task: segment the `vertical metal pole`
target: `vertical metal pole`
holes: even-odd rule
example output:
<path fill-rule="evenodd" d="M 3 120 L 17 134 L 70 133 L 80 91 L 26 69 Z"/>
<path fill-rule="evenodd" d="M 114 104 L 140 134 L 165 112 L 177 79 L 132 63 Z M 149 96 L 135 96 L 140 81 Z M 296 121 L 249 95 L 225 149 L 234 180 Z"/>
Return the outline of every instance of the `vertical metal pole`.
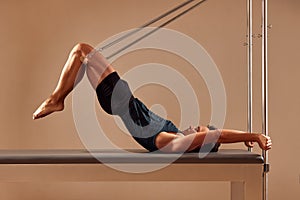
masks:
<path fill-rule="evenodd" d="M 253 84 L 252 83 L 252 57 L 253 59 L 252 52 L 253 43 L 252 30 L 252 0 L 247 0 L 247 28 L 248 40 L 247 42 L 248 46 L 247 54 L 248 74 L 248 100 L 247 105 L 248 103 L 247 110 L 247 115 L 248 113 L 247 120 L 248 118 L 247 126 L 247 130 L 250 134 L 252 131 L 252 121 L 253 109 L 252 105 L 253 92 L 252 88 Z M 251 151 L 251 148 L 248 148 L 248 151 Z"/>
<path fill-rule="evenodd" d="M 268 6 L 267 8 L 268 1 L 266 0 L 262 0 L 262 116 L 262 126 L 263 134 L 268 135 L 268 47 L 267 39 L 268 35 L 268 17 L 267 19 L 268 11 Z M 269 170 L 268 157 L 268 153 L 265 151 L 262 152 L 264 158 L 264 162 L 263 185 L 263 199 L 266 200 L 268 199 L 268 178 L 267 174 Z"/>

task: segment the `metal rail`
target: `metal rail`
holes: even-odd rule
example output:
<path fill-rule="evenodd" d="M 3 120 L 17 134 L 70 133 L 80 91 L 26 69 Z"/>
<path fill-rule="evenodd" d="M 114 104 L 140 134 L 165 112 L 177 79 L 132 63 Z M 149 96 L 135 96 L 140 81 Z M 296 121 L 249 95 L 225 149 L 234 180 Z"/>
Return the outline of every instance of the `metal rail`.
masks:
<path fill-rule="evenodd" d="M 263 134 L 268 135 L 268 43 L 267 39 L 268 35 L 268 1 L 266 0 L 262 0 L 262 126 Z M 268 155 L 267 151 L 263 151 L 262 153 L 264 158 L 264 164 L 263 185 L 263 199 L 266 200 L 268 199 L 268 176 L 267 174 L 269 170 Z"/>
<path fill-rule="evenodd" d="M 247 131 L 252 134 L 253 120 L 253 86 L 252 82 L 253 82 L 252 70 L 253 66 L 252 62 L 253 58 L 253 36 L 252 38 L 253 33 L 252 32 L 253 28 L 252 24 L 253 19 L 252 12 L 252 7 L 253 3 L 252 0 L 247 0 L 247 40 L 248 38 L 247 44 L 248 48 L 247 49 L 247 54 L 248 74 L 248 93 L 247 112 L 248 116 L 247 117 L 248 121 L 247 122 Z M 248 147 L 248 151 L 250 151 L 253 149 L 249 148 Z"/>
<path fill-rule="evenodd" d="M 188 0 L 168 11 L 153 19 L 137 28 L 120 37 L 105 45 L 99 48 L 100 51 L 102 51 L 111 47 L 125 39 L 139 32 L 145 28 L 164 18 L 178 10 L 183 7 L 186 6 L 196 0 Z"/>
<path fill-rule="evenodd" d="M 110 59 L 115 56 L 132 46 L 137 43 L 164 27 L 181 17 L 189 12 L 199 6 L 207 0 L 202 0 L 188 8 L 184 10 L 170 19 L 158 26 L 146 33 L 140 37 L 131 42 L 113 53 L 105 58 Z M 143 29 L 146 28 L 145 26 Z M 141 30 L 140 28 L 139 30 Z"/>

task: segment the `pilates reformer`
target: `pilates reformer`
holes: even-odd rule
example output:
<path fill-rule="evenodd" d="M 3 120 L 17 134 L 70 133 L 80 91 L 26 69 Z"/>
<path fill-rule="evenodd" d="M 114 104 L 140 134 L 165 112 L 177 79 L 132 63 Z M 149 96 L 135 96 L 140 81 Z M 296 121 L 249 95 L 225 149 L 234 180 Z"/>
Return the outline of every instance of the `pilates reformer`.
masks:
<path fill-rule="evenodd" d="M 90 182 L 115 181 L 119 182 L 128 181 L 132 182 L 139 181 L 155 181 L 166 182 L 170 181 L 174 182 L 187 181 L 225 181 L 231 183 L 231 200 L 257 200 L 262 198 L 262 187 L 263 159 L 261 155 L 250 152 L 246 150 L 221 150 L 216 153 L 211 153 L 202 157 L 197 153 L 189 153 L 181 155 L 178 159 L 178 154 L 149 153 L 144 151 L 130 150 L 126 153 L 115 150 L 21 150 L 0 150 L 0 182 L 39 182 L 43 181 L 56 182 Z M 147 173 L 128 173 L 112 169 L 109 167 L 141 168 L 161 166 L 163 164 L 168 164 L 168 166 L 161 169 Z M 99 163 L 100 159 L 104 163 Z M 138 154 L 131 154 L 133 152 Z"/>
<path fill-rule="evenodd" d="M 269 170 L 268 155 L 265 150 L 261 155 L 253 153 L 249 150 L 243 150 L 222 150 L 216 153 L 210 153 L 206 156 L 200 159 L 198 154 L 194 153 L 184 154 L 173 162 L 169 166 L 155 172 L 144 174 L 130 174 L 110 169 L 100 163 L 98 157 L 106 163 L 110 163 L 114 165 L 136 165 L 147 164 L 156 165 L 162 163 L 169 163 L 176 154 L 149 154 L 143 151 L 138 151 L 139 154 L 133 154 L 109 150 L 93 150 L 89 151 L 83 150 L 0 150 L 0 181 L 42 181 L 46 180 L 55 181 L 231 181 L 231 200 L 252 199 L 267 199 L 267 174 Z M 262 79 L 262 97 L 263 121 L 262 126 L 264 134 L 268 135 L 268 86 L 267 81 L 268 77 L 267 40 L 267 0 L 262 0 L 263 4 L 262 21 Z M 248 34 L 248 97 L 248 131 L 252 133 L 252 32 L 252 0 L 247 0 L 247 5 L 248 17 L 247 22 Z M 109 48 L 180 9 L 196 1 L 194 0 L 189 0 L 154 19 L 149 22 L 104 46 L 98 50 L 102 51 Z M 206 1 L 207 0 L 203 0 L 191 6 L 149 32 L 120 49 L 106 58 L 108 59 L 116 55 L 174 21 Z M 182 171 L 180 170 L 184 166 L 186 170 Z M 175 177 L 173 172 L 179 172 Z M 195 172 L 193 176 L 188 172 Z"/>

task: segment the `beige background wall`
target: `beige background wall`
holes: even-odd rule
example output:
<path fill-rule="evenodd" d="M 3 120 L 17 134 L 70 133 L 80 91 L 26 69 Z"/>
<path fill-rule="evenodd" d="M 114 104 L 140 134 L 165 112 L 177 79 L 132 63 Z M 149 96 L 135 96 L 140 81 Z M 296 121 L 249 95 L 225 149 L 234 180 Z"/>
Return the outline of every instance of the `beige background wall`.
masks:
<path fill-rule="evenodd" d="M 0 149 L 63 149 L 84 148 L 74 124 L 72 112 L 72 98 L 67 98 L 65 111 L 35 122 L 31 119 L 32 113 L 36 108 L 53 90 L 68 52 L 77 42 L 84 42 L 96 45 L 114 34 L 136 27 L 181 2 L 180 0 L 113 0 L 109 1 L 95 0 L 82 1 L 74 0 L 59 0 L 49 1 L 32 0 L 24 1 L 18 0 L 4 1 L 0 0 L 0 54 L 1 64 L 0 71 L 1 77 L 0 114 Z M 297 79 L 300 72 L 298 65 L 299 39 L 300 2 L 295 0 L 269 0 L 269 20 L 273 27 L 269 32 L 270 64 L 269 78 L 270 90 L 270 134 L 275 145 L 270 152 L 271 171 L 269 175 L 269 187 L 270 199 L 299 199 L 300 195 L 300 168 L 298 142 L 300 138 L 297 128 L 299 121 L 299 84 Z M 246 39 L 246 1 L 233 0 L 223 1 L 211 1 L 167 27 L 186 34 L 201 44 L 210 54 L 219 68 L 225 85 L 227 97 L 227 109 L 225 127 L 246 130 L 246 82 L 247 78 L 246 61 L 246 49 L 243 45 Z M 71 199 L 98 199 L 103 194 L 107 200 L 121 197 L 136 199 L 131 192 L 135 188 L 145 189 L 140 184 L 76 183 L 0 183 L 0 199 Z M 131 53 L 118 59 L 115 64 L 121 75 L 140 64 L 154 62 L 165 64 L 174 67 L 190 81 L 200 102 L 201 124 L 209 123 L 211 109 L 209 95 L 202 78 L 194 73 L 191 66 L 182 59 L 171 54 L 148 50 Z M 229 199 L 229 183 L 196 183 L 175 184 L 158 183 L 154 189 L 161 193 L 177 187 L 184 188 L 181 192 L 176 190 L 175 196 L 187 199 L 199 199 L 199 195 L 212 199 Z M 136 93 L 149 106 L 159 103 L 166 109 L 169 118 L 178 124 L 180 120 L 180 112 L 177 101 L 169 101 L 174 95 L 167 89 L 159 86 L 151 85 L 140 88 Z M 260 39 L 254 38 L 254 86 L 255 90 L 254 99 L 255 110 L 254 115 L 254 131 L 261 132 L 260 89 Z M 112 120 L 97 107 L 98 116 L 109 138 L 121 148 L 138 148 L 134 141 L 115 126 Z M 255 1 L 254 34 L 260 33 L 260 1 Z M 225 145 L 223 148 L 244 148 L 240 145 Z M 123 192 L 112 195 L 115 186 Z M 149 199 L 156 196 L 150 193 L 146 193 Z M 161 196 L 170 199 L 166 193 Z M 214 193 L 216 187 L 219 193 Z M 154 91 L 159 91 L 155 96 Z"/>

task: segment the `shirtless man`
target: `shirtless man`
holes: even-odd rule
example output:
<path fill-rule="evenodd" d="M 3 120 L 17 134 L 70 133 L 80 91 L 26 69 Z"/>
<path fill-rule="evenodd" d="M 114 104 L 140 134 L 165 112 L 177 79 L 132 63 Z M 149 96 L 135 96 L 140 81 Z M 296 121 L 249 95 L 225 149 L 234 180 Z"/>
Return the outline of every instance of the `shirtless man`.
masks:
<path fill-rule="evenodd" d="M 114 68 L 105 58 L 101 53 L 89 45 L 80 43 L 73 48 L 63 69 L 58 83 L 56 88 L 50 97 L 43 102 L 33 115 L 33 119 L 39 119 L 57 111 L 62 111 L 64 108 L 64 100 L 82 78 L 85 72 L 86 72 L 91 84 L 96 91 L 99 102 L 104 111 L 110 114 L 119 116 L 132 136 L 141 146 L 150 151 L 154 151 L 159 150 L 163 152 L 190 152 L 200 148 L 202 145 L 213 144 L 212 151 L 217 151 L 220 144 L 225 143 L 229 143 L 244 142 L 248 147 L 252 147 L 256 141 L 262 150 L 270 150 L 272 145 L 270 137 L 257 133 L 248 133 L 236 130 L 216 129 L 211 126 L 207 126 L 191 127 L 184 131 L 180 131 L 171 121 L 162 118 L 151 111 L 138 99 L 134 97 L 126 81 L 122 80 Z"/>

